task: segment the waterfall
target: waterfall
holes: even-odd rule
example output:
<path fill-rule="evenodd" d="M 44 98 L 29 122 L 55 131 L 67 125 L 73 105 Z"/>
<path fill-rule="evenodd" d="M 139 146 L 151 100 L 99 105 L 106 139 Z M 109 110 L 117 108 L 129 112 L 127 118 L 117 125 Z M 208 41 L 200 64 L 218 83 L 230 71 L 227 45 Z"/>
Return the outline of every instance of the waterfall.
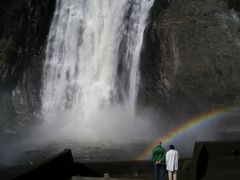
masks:
<path fill-rule="evenodd" d="M 138 90 L 139 76 L 138 69 L 140 56 L 140 52 L 143 40 L 143 34 L 148 14 L 154 0 L 67 0 L 57 0 L 55 12 L 50 29 L 46 51 L 46 58 L 44 66 L 42 97 L 42 113 L 46 121 L 53 121 L 61 118 L 65 121 L 78 122 L 78 124 L 86 127 L 94 121 L 100 113 L 117 106 L 121 106 L 128 111 L 134 112 Z"/>

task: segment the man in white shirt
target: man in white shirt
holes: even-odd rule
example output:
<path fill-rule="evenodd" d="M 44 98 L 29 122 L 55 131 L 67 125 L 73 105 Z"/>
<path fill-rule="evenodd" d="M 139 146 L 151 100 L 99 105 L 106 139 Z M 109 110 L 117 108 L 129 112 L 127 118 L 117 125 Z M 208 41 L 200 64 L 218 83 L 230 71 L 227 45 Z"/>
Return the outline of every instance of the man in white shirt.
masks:
<path fill-rule="evenodd" d="M 177 180 L 177 175 L 178 165 L 178 161 L 179 157 L 178 150 L 177 152 L 174 148 L 174 145 L 170 145 L 170 149 L 166 154 L 166 166 L 167 164 L 166 168 L 168 172 L 168 174 L 169 180 Z"/>

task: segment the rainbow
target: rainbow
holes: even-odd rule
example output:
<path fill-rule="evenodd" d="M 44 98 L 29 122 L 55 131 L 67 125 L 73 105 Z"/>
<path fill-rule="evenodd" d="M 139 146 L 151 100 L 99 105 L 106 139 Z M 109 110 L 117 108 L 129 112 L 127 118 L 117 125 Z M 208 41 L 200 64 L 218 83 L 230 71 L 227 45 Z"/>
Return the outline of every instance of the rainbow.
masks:
<path fill-rule="evenodd" d="M 224 118 L 227 114 L 240 109 L 235 106 L 233 107 L 228 107 L 216 109 L 190 118 L 191 119 L 186 120 L 185 122 L 174 128 L 162 136 L 156 139 L 153 143 L 149 144 L 145 150 L 139 155 L 136 158 L 136 160 L 143 160 L 150 159 L 151 155 L 152 148 L 156 145 L 156 141 L 160 141 L 161 139 L 162 144 L 164 144 L 168 143 L 181 136 L 182 136 L 190 130 L 199 129 L 205 125 L 211 123 L 215 121 L 218 121 Z"/>

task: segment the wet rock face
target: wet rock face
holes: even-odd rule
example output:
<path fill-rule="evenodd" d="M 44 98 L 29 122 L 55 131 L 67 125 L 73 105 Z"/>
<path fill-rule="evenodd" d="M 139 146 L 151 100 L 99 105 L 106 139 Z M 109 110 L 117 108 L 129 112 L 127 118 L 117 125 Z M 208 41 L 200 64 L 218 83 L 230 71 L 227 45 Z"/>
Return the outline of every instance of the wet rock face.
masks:
<path fill-rule="evenodd" d="M 13 119 L 18 120 L 25 116 L 32 113 L 39 103 L 39 92 L 41 84 L 42 59 L 45 40 L 48 33 L 52 15 L 54 11 L 55 1 L 53 0 L 2 0 L 0 6 L 1 10 L 0 17 L 0 60 L 0 106 L 5 108 L 0 117 L 0 121 L 3 126 L 6 124 L 11 124 Z"/>
<path fill-rule="evenodd" d="M 240 45 L 240 15 L 237 9 L 237 5 L 235 5 L 235 10 L 230 8 L 228 2 L 221 0 L 206 0 L 202 1 L 192 0 L 172 0 L 168 8 L 158 14 L 158 18 L 151 22 L 145 32 L 145 40 L 140 67 L 141 73 L 142 86 L 140 87 L 139 104 L 146 104 L 150 106 L 158 106 L 170 111 L 175 110 L 178 112 L 197 112 L 206 110 L 210 108 L 238 103 L 240 95 L 240 63 L 239 59 Z"/>

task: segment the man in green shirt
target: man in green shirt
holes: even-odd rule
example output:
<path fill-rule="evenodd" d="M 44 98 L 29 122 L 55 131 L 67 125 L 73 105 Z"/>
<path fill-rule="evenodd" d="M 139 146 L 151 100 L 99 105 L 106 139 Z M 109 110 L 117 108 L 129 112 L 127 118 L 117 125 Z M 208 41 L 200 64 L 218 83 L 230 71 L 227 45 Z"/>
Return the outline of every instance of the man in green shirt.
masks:
<path fill-rule="evenodd" d="M 166 166 L 165 162 L 165 158 L 166 152 L 164 148 L 162 146 L 161 140 L 153 149 L 152 152 L 152 159 L 154 163 L 154 180 L 164 180 L 165 178 L 165 168 L 166 170 L 165 166 Z"/>

